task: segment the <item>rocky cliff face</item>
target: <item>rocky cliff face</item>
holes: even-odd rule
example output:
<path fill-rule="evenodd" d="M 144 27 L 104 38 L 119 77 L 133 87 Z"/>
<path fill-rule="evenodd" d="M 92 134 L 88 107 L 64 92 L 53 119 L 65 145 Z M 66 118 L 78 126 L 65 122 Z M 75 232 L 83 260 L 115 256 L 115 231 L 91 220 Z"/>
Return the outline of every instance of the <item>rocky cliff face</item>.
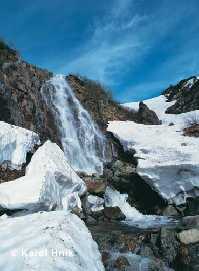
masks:
<path fill-rule="evenodd" d="M 21 60 L 20 56 L 14 51 L 2 43 L 0 47 L 0 119 L 8 123 L 23 127 L 38 133 L 42 141 L 46 140 L 48 138 L 58 143 L 58 137 L 53 116 L 43 101 L 41 93 L 41 88 L 44 82 L 49 79 L 52 75 L 50 72 L 38 68 Z"/>
<path fill-rule="evenodd" d="M 194 76 L 189 78 L 188 79 L 182 80 L 176 85 L 175 86 L 171 86 L 162 93 L 167 97 L 168 101 L 172 101 L 176 100 L 176 103 L 167 109 L 166 113 L 174 114 L 178 114 L 187 112 L 197 110 L 199 109 L 199 82 L 198 77 Z"/>

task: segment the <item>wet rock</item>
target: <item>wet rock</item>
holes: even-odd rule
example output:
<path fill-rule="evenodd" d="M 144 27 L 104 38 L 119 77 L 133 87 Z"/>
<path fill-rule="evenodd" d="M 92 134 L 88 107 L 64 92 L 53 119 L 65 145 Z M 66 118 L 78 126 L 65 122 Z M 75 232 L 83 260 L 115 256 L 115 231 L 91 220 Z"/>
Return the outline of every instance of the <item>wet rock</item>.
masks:
<path fill-rule="evenodd" d="M 174 261 L 176 257 L 178 254 L 178 252 L 180 245 L 177 239 L 177 235 L 175 231 L 164 228 L 162 228 L 160 233 L 159 240 L 159 244 L 161 251 L 162 256 L 168 265 L 171 265 Z"/>
<path fill-rule="evenodd" d="M 144 181 L 136 172 L 136 168 L 135 165 L 118 160 L 117 160 L 112 163 L 112 167 L 104 170 L 104 177 L 109 185 L 114 187 L 114 188 L 122 193 L 127 193 L 129 197 L 129 201 L 131 205 L 136 207 L 140 211 L 144 214 L 160 214 L 163 208 L 164 208 L 168 205 L 157 192 L 151 188 L 149 184 Z"/>
<path fill-rule="evenodd" d="M 111 254 L 109 252 L 106 251 L 102 252 L 101 256 L 102 254 L 102 261 L 105 268 L 107 267 L 111 258 Z"/>
<path fill-rule="evenodd" d="M 107 131 L 106 134 L 106 136 L 109 148 L 109 151 L 111 159 L 110 161 L 112 162 L 113 161 L 119 160 L 130 164 L 135 167 L 138 165 L 138 161 L 136 157 L 135 158 L 135 153 L 136 153 L 134 149 L 128 150 L 124 149 L 124 147 L 121 143 L 119 139 L 116 137 L 115 137 L 113 133 L 109 131 Z M 110 168 L 112 165 L 112 163 L 108 163 L 105 168 Z"/>
<path fill-rule="evenodd" d="M 188 229 L 190 230 L 185 230 L 180 232 L 178 235 L 179 240 L 184 244 L 188 244 L 195 243 L 199 242 L 199 229 Z"/>
<path fill-rule="evenodd" d="M 92 177 L 83 177 L 84 182 L 85 181 L 87 188 L 87 189 L 90 194 L 97 195 L 103 195 L 105 193 L 106 187 L 107 186 L 105 181 L 106 180 L 97 178 L 90 176 Z"/>
<path fill-rule="evenodd" d="M 141 248 L 139 255 L 147 257 L 152 257 L 153 258 L 154 257 L 154 253 L 151 248 L 152 247 L 146 246 L 148 245 L 143 245 Z"/>
<path fill-rule="evenodd" d="M 176 206 L 168 205 L 163 211 L 163 215 L 168 216 L 179 216 L 179 213 L 175 207 Z"/>
<path fill-rule="evenodd" d="M 103 210 L 99 210 L 99 211 L 92 212 L 90 215 L 99 223 L 100 221 L 104 221 L 104 215 Z"/>
<path fill-rule="evenodd" d="M 199 269 L 199 256 L 198 258 L 199 252 L 199 243 L 192 244 L 186 245 L 182 243 L 181 243 L 178 255 L 174 264 L 175 268 L 175 270 L 181 270 L 185 271 L 189 270 L 194 271 L 198 271 Z"/>
<path fill-rule="evenodd" d="M 130 266 L 129 262 L 126 257 L 122 256 L 120 256 L 115 260 L 114 264 L 114 268 L 116 268 L 118 270 L 123 271 L 123 270 L 125 271 L 127 266 Z"/>
<path fill-rule="evenodd" d="M 187 227 L 199 227 L 199 215 L 195 215 L 197 216 L 187 216 L 182 218 L 182 226 Z"/>
<path fill-rule="evenodd" d="M 125 215 L 122 212 L 119 207 L 105 207 L 103 211 L 105 218 L 107 218 L 109 220 L 118 220 L 120 221 L 125 219 Z"/>
<path fill-rule="evenodd" d="M 97 223 L 98 223 L 96 219 L 93 219 L 95 218 L 91 216 L 87 216 L 86 221 L 87 224 L 92 225 L 97 225 Z"/>
<path fill-rule="evenodd" d="M 112 168 L 113 172 L 114 170 L 114 175 L 119 177 L 120 176 L 126 176 L 130 175 L 134 173 L 136 173 L 136 169 L 134 165 L 131 163 L 127 163 L 120 160 L 117 160 L 113 163 Z"/>

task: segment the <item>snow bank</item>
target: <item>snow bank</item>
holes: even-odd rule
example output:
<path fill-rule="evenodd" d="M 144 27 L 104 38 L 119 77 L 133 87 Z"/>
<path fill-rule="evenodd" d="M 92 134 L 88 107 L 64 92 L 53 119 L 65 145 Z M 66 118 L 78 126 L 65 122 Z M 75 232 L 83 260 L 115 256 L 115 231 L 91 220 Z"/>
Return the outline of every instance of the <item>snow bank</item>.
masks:
<path fill-rule="evenodd" d="M 59 209 L 70 209 L 76 206 L 81 207 L 79 196 L 85 193 L 86 189 L 86 185 L 77 175 L 67 162 L 63 152 L 56 144 L 55 144 L 48 141 L 36 151 L 26 171 L 26 176 L 7 183 L 0 184 L 0 207 L 8 209 L 31 209 L 37 207 L 50 209 L 54 208 Z"/>
<path fill-rule="evenodd" d="M 129 121 L 123 122 L 114 121 L 109 124 L 108 130 L 112 132 L 125 143 L 127 148 L 134 148 L 136 151 L 136 156 L 140 158 L 137 170 L 139 174 L 146 181 L 164 198 L 170 202 L 178 205 L 186 202 L 187 197 L 192 196 L 199 196 L 199 178 L 198 180 L 199 170 L 198 139 L 196 138 L 184 137 L 181 130 L 177 130 L 176 126 L 172 126 L 164 125 L 154 126 L 138 124 Z"/>
<path fill-rule="evenodd" d="M 27 153 L 32 151 L 35 145 L 39 145 L 40 143 L 39 136 L 35 133 L 26 129 L 8 124 L 2 121 L 0 121 L 0 164 L 6 163 L 12 169 L 21 169 L 22 165 L 26 162 L 26 157 Z"/>
<path fill-rule="evenodd" d="M 6 220 L 0 221 L 0 256 L 0 271 L 59 271 L 63 270 L 72 271 L 103 271 L 104 269 L 101 261 L 101 257 L 96 244 L 92 239 L 92 237 L 85 225 L 78 217 L 72 214 L 67 214 L 63 211 L 56 211 L 52 212 L 46 212 L 14 218 L 7 218 Z"/>
<path fill-rule="evenodd" d="M 194 111 L 177 115 L 175 114 L 165 114 L 166 109 L 176 102 L 166 102 L 166 97 L 163 95 L 152 99 L 143 101 L 148 105 L 150 109 L 154 110 L 163 124 L 156 126 L 137 124 L 131 121 L 122 122 L 117 121 L 111 122 L 109 124 L 108 130 L 114 133 L 119 138 L 126 148 L 132 148 L 136 150 L 136 156 L 140 158 L 137 170 L 139 174 L 147 182 L 165 199 L 170 203 L 174 203 L 178 205 L 185 203 L 188 197 L 195 197 L 199 196 L 199 178 L 198 180 L 199 170 L 198 139 L 191 137 L 184 137 L 182 131 L 185 126 L 187 121 L 192 118 L 199 118 L 199 111 Z M 124 104 L 136 110 L 138 109 L 138 103 Z M 169 125 L 171 123 L 174 125 Z"/>

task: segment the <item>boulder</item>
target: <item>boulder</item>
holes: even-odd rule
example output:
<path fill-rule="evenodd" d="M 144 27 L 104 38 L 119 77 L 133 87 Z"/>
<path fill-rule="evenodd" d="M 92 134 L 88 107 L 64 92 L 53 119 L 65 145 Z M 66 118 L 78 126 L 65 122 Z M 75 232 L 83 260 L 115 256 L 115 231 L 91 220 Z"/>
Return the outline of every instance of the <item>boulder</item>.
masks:
<path fill-rule="evenodd" d="M 190 230 L 185 230 L 180 232 L 178 235 L 179 240 L 184 244 L 190 244 L 199 242 L 199 229 L 188 229 Z"/>
<path fill-rule="evenodd" d="M 106 183 L 104 179 L 101 179 L 90 176 L 91 177 L 83 177 L 83 181 L 84 180 L 87 187 L 87 189 L 90 194 L 97 195 L 103 195 L 105 193 L 106 187 Z"/>
<path fill-rule="evenodd" d="M 105 218 L 107 218 L 109 220 L 125 220 L 125 216 L 122 212 L 119 207 L 105 207 L 103 211 L 104 213 Z"/>
<path fill-rule="evenodd" d="M 181 222 L 183 227 L 199 227 L 199 215 L 195 215 L 197 216 L 187 216 L 182 218 L 182 222 Z"/>
<path fill-rule="evenodd" d="M 158 117 L 156 113 L 148 108 L 148 106 L 142 102 L 140 102 L 139 105 L 139 109 L 137 113 L 139 122 L 140 123 L 147 125 L 160 125 L 161 123 L 161 122 Z"/>

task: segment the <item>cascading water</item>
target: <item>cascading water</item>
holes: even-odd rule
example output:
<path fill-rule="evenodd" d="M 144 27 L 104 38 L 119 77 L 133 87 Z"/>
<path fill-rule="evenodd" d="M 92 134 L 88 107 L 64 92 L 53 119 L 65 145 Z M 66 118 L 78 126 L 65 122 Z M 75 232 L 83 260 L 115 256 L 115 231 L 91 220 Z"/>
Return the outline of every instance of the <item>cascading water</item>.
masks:
<path fill-rule="evenodd" d="M 42 91 L 46 102 L 53 112 L 55 116 L 60 133 L 61 137 L 61 141 L 64 152 L 70 164 L 76 171 L 80 171 L 85 172 L 89 174 L 95 173 L 102 174 L 103 166 L 103 162 L 105 155 L 105 141 L 104 137 L 94 123 L 91 117 L 88 112 L 84 109 L 78 100 L 75 96 L 72 90 L 63 75 L 56 75 L 47 83 L 47 87 Z"/>

